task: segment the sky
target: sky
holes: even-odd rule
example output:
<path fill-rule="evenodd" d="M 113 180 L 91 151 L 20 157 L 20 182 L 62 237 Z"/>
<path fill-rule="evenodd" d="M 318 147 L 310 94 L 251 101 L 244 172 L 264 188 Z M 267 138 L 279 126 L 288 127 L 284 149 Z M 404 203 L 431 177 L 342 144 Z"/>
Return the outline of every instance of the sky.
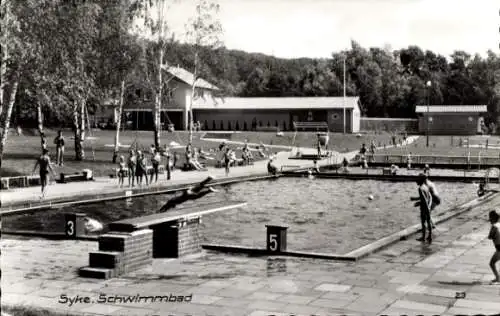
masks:
<path fill-rule="evenodd" d="M 499 53 L 500 35 L 500 2 L 495 0 L 331 0 L 218 0 L 220 7 L 219 17 L 224 31 L 221 38 L 227 48 L 267 54 L 283 58 L 309 57 L 314 58 L 329 58 L 332 52 L 350 48 L 351 39 L 356 41 L 364 47 L 389 47 L 396 50 L 413 44 L 449 57 L 454 50 L 463 50 L 472 54 L 478 53 L 484 56 L 489 49 Z M 183 39 L 185 22 L 194 14 L 195 0 L 188 0 L 171 6 L 168 12 L 168 21 L 179 39 Z"/>

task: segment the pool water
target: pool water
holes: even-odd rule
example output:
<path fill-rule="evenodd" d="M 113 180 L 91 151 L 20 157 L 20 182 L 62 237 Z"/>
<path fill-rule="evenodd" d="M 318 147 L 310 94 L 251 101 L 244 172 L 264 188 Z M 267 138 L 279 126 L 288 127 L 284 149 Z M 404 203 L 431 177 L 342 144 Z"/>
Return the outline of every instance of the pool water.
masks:
<path fill-rule="evenodd" d="M 338 179 L 282 178 L 277 180 L 239 183 L 218 188 L 219 192 L 213 193 L 196 202 L 186 202 L 185 206 L 217 201 L 244 200 L 249 204 L 243 208 L 203 216 L 203 242 L 225 244 L 265 248 L 266 225 L 273 224 L 288 226 L 288 250 L 296 250 L 343 254 L 419 222 L 419 211 L 410 200 L 410 196 L 417 196 L 417 187 L 415 183 L 373 181 L 358 181 Z M 127 201 L 123 200 L 22 215 L 10 216 L 3 219 L 2 223 L 5 229 L 48 231 L 64 231 L 64 212 L 81 212 L 106 224 L 117 220 L 155 213 L 170 197 L 165 195 L 156 195 Z M 433 213 L 440 214 L 454 206 L 460 205 L 477 197 L 475 185 L 464 183 L 435 183 L 443 202 Z M 373 195 L 373 200 L 369 200 L 369 195 Z"/>

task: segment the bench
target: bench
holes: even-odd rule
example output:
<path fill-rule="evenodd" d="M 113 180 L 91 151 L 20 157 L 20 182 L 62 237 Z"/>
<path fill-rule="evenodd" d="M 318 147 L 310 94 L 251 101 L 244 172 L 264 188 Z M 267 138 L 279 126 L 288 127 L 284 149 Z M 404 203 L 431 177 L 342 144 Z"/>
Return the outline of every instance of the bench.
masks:
<path fill-rule="evenodd" d="M 141 268 L 145 265 L 152 263 L 152 258 L 177 258 L 196 253 L 201 251 L 201 240 L 200 236 L 201 224 L 201 217 L 208 214 L 235 209 L 246 206 L 246 202 L 240 201 L 224 201 L 203 204 L 197 206 L 178 208 L 165 212 L 112 222 L 108 226 L 109 232 L 100 236 L 98 240 L 100 250 L 89 253 L 89 266 L 80 269 L 79 273 L 81 277 L 104 278 L 115 277 Z"/>
<path fill-rule="evenodd" d="M 330 130 L 327 122 L 293 122 L 293 124 L 295 131 L 302 130 L 310 130 L 319 131 L 321 130 L 326 131 Z"/>

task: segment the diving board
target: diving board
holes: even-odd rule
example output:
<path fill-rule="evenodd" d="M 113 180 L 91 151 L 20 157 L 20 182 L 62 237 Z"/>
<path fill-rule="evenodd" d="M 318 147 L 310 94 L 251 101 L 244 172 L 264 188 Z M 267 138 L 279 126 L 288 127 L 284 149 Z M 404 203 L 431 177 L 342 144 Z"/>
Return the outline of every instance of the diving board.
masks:
<path fill-rule="evenodd" d="M 178 208 L 165 212 L 133 218 L 117 221 L 109 224 L 109 232 L 100 236 L 98 240 L 100 250 L 89 253 L 89 266 L 80 269 L 78 274 L 82 277 L 98 278 L 105 279 L 115 277 L 141 268 L 152 263 L 153 258 L 177 258 L 201 252 L 202 248 L 200 235 L 202 234 L 201 217 L 205 215 L 234 209 L 246 206 L 247 202 L 239 201 L 225 201 L 212 203 L 201 204 L 189 207 Z"/>
<path fill-rule="evenodd" d="M 243 207 L 247 205 L 247 203 L 242 201 L 225 201 L 221 202 L 207 203 L 190 207 L 177 208 L 169 211 L 145 216 L 127 219 L 110 223 L 108 228 L 112 231 L 121 232 L 131 232 L 137 230 L 151 227 L 156 225 L 181 221 L 188 221 L 194 218 L 198 218 L 205 215 L 217 212 L 225 211 Z"/>

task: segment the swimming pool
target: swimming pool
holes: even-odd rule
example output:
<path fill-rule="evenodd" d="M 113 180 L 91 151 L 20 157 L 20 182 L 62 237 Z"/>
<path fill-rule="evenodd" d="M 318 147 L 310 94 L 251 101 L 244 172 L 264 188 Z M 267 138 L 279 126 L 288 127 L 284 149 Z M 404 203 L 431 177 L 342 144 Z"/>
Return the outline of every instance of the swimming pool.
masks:
<path fill-rule="evenodd" d="M 265 224 L 279 224 L 288 226 L 288 249 L 342 254 L 367 244 L 419 222 L 419 210 L 409 200 L 410 196 L 417 196 L 416 184 L 412 183 L 373 181 L 357 181 L 337 179 L 282 178 L 277 180 L 238 183 L 218 188 L 219 192 L 213 193 L 196 202 L 186 202 L 186 206 L 209 202 L 232 200 L 245 200 L 248 204 L 245 208 L 203 216 L 203 242 L 257 247 L 261 248 L 265 247 Z M 154 213 L 169 197 L 165 195 L 135 198 L 131 201 L 116 201 L 29 214 L 4 217 L 2 221 L 3 228 L 14 230 L 63 231 L 64 212 L 82 212 L 106 224 L 117 220 Z M 475 198 L 477 189 L 474 185 L 465 183 L 436 183 L 443 202 L 434 213 L 439 214 L 452 207 L 466 202 Z M 368 195 L 373 195 L 373 200 L 368 199 Z"/>

